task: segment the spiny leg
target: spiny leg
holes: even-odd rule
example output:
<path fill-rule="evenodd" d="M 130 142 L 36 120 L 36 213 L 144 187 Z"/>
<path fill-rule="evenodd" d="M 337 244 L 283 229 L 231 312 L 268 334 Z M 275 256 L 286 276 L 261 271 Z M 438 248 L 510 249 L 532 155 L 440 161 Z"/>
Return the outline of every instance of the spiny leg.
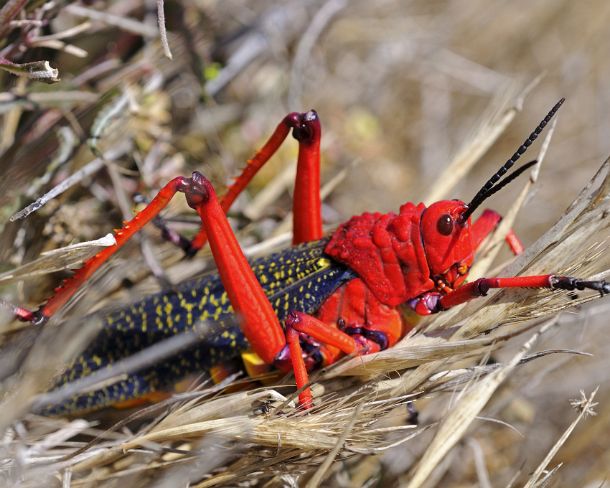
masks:
<path fill-rule="evenodd" d="M 273 364 L 274 360 L 286 344 L 283 330 L 269 301 L 243 253 L 231 228 L 221 205 L 210 182 L 198 172 L 194 172 L 191 178 L 185 179 L 185 185 L 179 189 L 184 192 L 189 206 L 197 211 L 202 221 L 202 227 L 209 241 L 212 254 L 217 265 L 220 278 L 236 313 L 241 319 L 241 327 L 253 350 L 268 364 Z"/>
<path fill-rule="evenodd" d="M 20 308 L 15 314 L 18 319 L 38 324 L 46 322 L 54 313 L 62 307 L 105 261 L 115 253 L 137 232 L 153 219 L 163 210 L 178 191 L 184 191 L 190 178 L 178 177 L 172 180 L 163 187 L 148 205 L 131 220 L 125 223 L 121 229 L 115 231 L 116 244 L 104 249 L 88 260 L 69 278 L 64 281 L 55 291 L 54 295 L 38 310 L 33 312 Z"/>
<path fill-rule="evenodd" d="M 200 216 L 203 228 L 209 240 L 212 253 L 217 264 L 220 277 L 235 312 L 241 319 L 241 327 L 253 350 L 268 364 L 272 364 L 284 349 L 287 343 L 278 319 L 271 305 L 240 247 L 211 184 L 202 174 L 195 172 L 191 178 L 179 177 L 169 182 L 147 206 L 117 232 L 117 244 L 104 250 L 86 262 L 84 266 L 62 284 L 55 295 L 37 312 L 24 311 L 21 317 L 26 320 L 45 321 L 60 307 L 66 303 L 84 281 L 89 277 L 132 236 L 146 224 L 155 218 L 177 192 L 184 193 L 188 203 Z M 292 353 L 295 372 L 300 385 L 307 384 L 307 375 L 299 365 L 304 366 L 298 335 L 292 327 L 287 334 L 290 349 Z M 309 405 L 310 401 L 305 392 L 302 403 Z"/>
<path fill-rule="evenodd" d="M 293 372 L 294 372 L 296 386 L 298 390 L 305 387 L 299 395 L 299 403 L 306 409 L 310 408 L 313 404 L 313 399 L 310 388 L 304 386 L 309 384 L 309 378 L 305 363 L 303 359 L 303 353 L 300 342 L 300 337 L 298 331 L 291 327 L 286 328 L 286 336 L 289 349 Z"/>
<path fill-rule="evenodd" d="M 276 153 L 292 128 L 294 138 L 299 142 L 299 148 L 293 205 L 293 244 L 311 241 L 320 239 L 323 234 L 322 229 L 320 187 L 320 154 L 321 126 L 318 115 L 314 110 L 304 113 L 290 113 L 278 125 L 272 135 L 261 149 L 247 163 L 244 169 L 220 200 L 220 205 L 226 214 L 239 195 L 263 166 Z M 207 235 L 203 225 L 199 232 L 192 241 L 187 253 L 192 256 L 207 243 Z"/>
<path fill-rule="evenodd" d="M 610 284 L 603 280 L 586 280 L 565 276 L 549 274 L 545 275 L 509 277 L 505 278 L 481 278 L 461 286 L 445 295 L 437 291 L 426 293 L 408 302 L 408 306 L 420 315 L 428 315 L 446 310 L 479 297 L 486 296 L 489 289 L 510 288 L 527 288 L 560 289 L 570 291 L 588 289 L 598 291 L 601 295 L 610 294 Z"/>
<path fill-rule="evenodd" d="M 293 245 L 301 243 L 321 239 L 323 235 L 321 213 L 320 180 L 320 156 L 321 126 L 317 113 L 313 110 L 301 115 L 302 121 L 301 125 L 293 131 L 294 136 L 299 142 L 299 150 L 293 202 Z"/>
<path fill-rule="evenodd" d="M 291 312 L 285 321 L 287 339 L 290 350 L 290 356 L 296 382 L 297 390 L 304 388 L 299 396 L 299 403 L 305 408 L 309 408 L 312 404 L 312 395 L 309 387 L 303 388 L 309 383 L 309 379 L 300 344 L 299 332 L 304 334 L 323 344 L 335 347 L 347 355 L 364 353 L 364 344 L 359 343 L 355 338 L 340 330 L 319 320 L 311 315 L 301 312 Z"/>
<path fill-rule="evenodd" d="M 192 241 L 170 227 L 167 222 L 161 215 L 157 215 L 152 220 L 152 224 L 161 231 L 161 237 L 166 241 L 180 248 L 189 256 L 191 255 L 192 245 Z M 148 199 L 140 193 L 136 193 L 133 197 L 134 203 L 145 206 L 149 204 Z"/>
<path fill-rule="evenodd" d="M 354 340 L 336 329 L 334 335 L 315 324 L 316 319 L 303 314 L 293 314 L 287 319 L 285 336 L 278 319 L 270 303 L 241 250 L 210 182 L 199 173 L 193 173 L 190 188 L 185 191 L 188 204 L 197 211 L 201 218 L 204 231 L 209 241 L 211 250 L 218 267 L 220 277 L 233 307 L 242 320 L 241 327 L 253 350 L 268 364 L 272 364 L 282 356 L 287 344 L 298 389 L 309 383 L 298 332 L 303 326 L 312 337 L 323 336 L 333 345 L 341 343 L 346 348 L 345 340 L 341 341 L 337 334 L 345 336 L 352 344 L 348 352 L 353 352 Z M 309 388 L 305 388 L 299 397 L 302 405 L 307 408 L 311 405 L 312 398 Z"/>
<path fill-rule="evenodd" d="M 321 133 L 320 122 L 314 110 L 306 113 L 291 113 L 284 118 L 262 149 L 250 160 L 242 173 L 230 187 L 219 204 L 225 213 L 258 171 L 277 150 L 292 128 L 294 137 L 299 141 L 299 150 L 297 176 L 295 192 L 295 232 L 294 243 L 318 239 L 322 237 L 322 229 L 320 211 L 319 178 L 319 150 Z M 137 232 L 150 221 L 158 218 L 158 214 L 169 202 L 176 192 L 180 191 L 188 178 L 179 177 L 170 181 L 141 212 L 115 232 L 116 245 L 108 247 L 84 263 L 73 276 L 65 280 L 46 304 L 36 311 L 31 311 L 21 307 L 12 307 L 15 317 L 20 320 L 39 324 L 44 322 L 66 303 L 90 276 Z M 204 225 L 192 241 L 186 241 L 175 233 L 170 233 L 167 238 L 174 241 L 190 255 L 195 253 L 208 241 Z"/>
<path fill-rule="evenodd" d="M 433 311 L 444 310 L 478 297 L 485 296 L 490 289 L 497 288 L 536 288 L 559 289 L 571 291 L 588 289 L 598 291 L 601 295 L 610 294 L 610 284 L 603 280 L 590 281 L 572 277 L 548 274 L 547 275 L 531 276 L 524 276 L 501 278 L 481 278 L 473 282 L 464 285 L 452 292 L 439 298 L 437 306 L 438 310 Z"/>

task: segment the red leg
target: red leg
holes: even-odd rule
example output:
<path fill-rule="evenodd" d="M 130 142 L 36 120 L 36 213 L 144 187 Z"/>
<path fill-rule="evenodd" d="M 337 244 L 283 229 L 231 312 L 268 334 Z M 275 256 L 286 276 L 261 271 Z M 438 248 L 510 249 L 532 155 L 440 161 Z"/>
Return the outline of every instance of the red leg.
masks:
<path fill-rule="evenodd" d="M 360 279 L 354 279 L 334 292 L 317 311 L 315 317 L 302 312 L 291 312 L 284 321 L 289 345 L 291 340 L 297 340 L 304 335 L 311 339 L 315 340 L 318 354 L 313 354 L 308 358 L 304 358 L 300 349 L 294 353 L 291 347 L 290 354 L 291 364 L 287 364 L 287 357 L 278 357 L 276 364 L 280 369 L 286 370 L 291 365 L 295 373 L 295 377 L 299 390 L 309 383 L 307 369 L 321 359 L 324 365 L 333 364 L 342 354 L 353 355 L 361 355 L 379 351 L 395 344 L 406 332 L 402 316 L 396 309 L 388 307 L 380 303 Z M 308 389 L 303 391 L 304 395 L 299 397 L 300 403 L 306 405 L 312 396 Z"/>
<path fill-rule="evenodd" d="M 209 240 L 211 250 L 216 263 L 221 280 L 237 315 L 241 317 L 241 327 L 253 350 L 268 364 L 272 364 L 276 357 L 286 344 L 284 332 L 272 307 L 242 251 L 221 207 L 211 183 L 200 173 L 195 172 L 187 181 L 189 186 L 180 189 L 185 193 L 189 206 L 197 211 L 202 221 L 203 228 Z"/>
<path fill-rule="evenodd" d="M 473 248 L 477 250 L 483 241 L 496 227 L 502 219 L 501 215 L 494 211 L 487 208 L 474 223 L 472 227 L 473 244 Z M 515 255 L 519 255 L 524 251 L 524 247 L 520 240 L 511 228 L 505 238 L 505 240 L 511 250 Z"/>
<path fill-rule="evenodd" d="M 303 354 L 300 342 L 299 333 L 291 327 L 288 327 L 286 331 L 287 340 L 289 347 L 292 366 L 294 372 L 297 389 L 302 388 L 309 383 L 308 373 L 303 358 Z M 312 407 L 312 396 L 310 388 L 306 387 L 299 395 L 299 403 L 306 409 Z"/>
<path fill-rule="evenodd" d="M 70 299 L 83 283 L 111 256 L 119 249 L 138 231 L 158 214 L 169 202 L 175 194 L 183 189 L 187 178 L 177 177 L 164 186 L 146 208 L 128 222 L 124 223 L 123 227 L 115 232 L 116 244 L 106 248 L 92 258 L 85 262 L 83 266 L 75 272 L 73 276 L 67 279 L 55 290 L 55 294 L 37 312 L 29 312 L 24 309 L 20 309 L 17 318 L 35 323 L 41 323 L 47 320 Z"/>
<path fill-rule="evenodd" d="M 220 201 L 221 208 L 227 212 L 235 200 L 262 167 L 275 153 L 288 135 L 289 131 L 293 128 L 293 135 L 299 142 L 299 149 L 293 206 L 294 231 L 293 244 L 320 239 L 323 235 L 322 230 L 320 190 L 320 153 L 321 125 L 316 112 L 312 110 L 306 113 L 292 113 L 287 115 L 277 127 L 272 135 L 265 144 L 247 164 L 241 174 L 229 188 Z M 207 241 L 207 235 L 203 226 L 191 243 L 189 254 L 195 254 Z"/>
<path fill-rule="evenodd" d="M 320 342 L 337 348 L 346 354 L 357 354 L 362 351 L 362 346 L 357 342 L 355 338 L 340 330 L 310 315 L 300 312 L 292 312 L 285 320 L 286 329 L 293 328 L 299 332 L 303 333 Z"/>
<path fill-rule="evenodd" d="M 303 333 L 320 342 L 327 345 L 334 346 L 346 354 L 358 354 L 364 352 L 361 345 L 357 342 L 355 338 L 336 328 L 321 321 L 316 318 L 301 312 L 293 312 L 285 319 L 286 332 L 297 389 L 300 389 L 309 383 L 308 375 L 299 340 L 299 332 Z M 309 388 L 305 388 L 299 396 L 299 403 L 308 409 L 312 403 L 312 396 Z"/>
<path fill-rule="evenodd" d="M 294 137 L 299 141 L 299 150 L 297 176 L 295 187 L 294 219 L 295 231 L 293 242 L 297 243 L 322 238 L 319 186 L 319 151 L 321 132 L 319 119 L 315 111 L 304 113 L 292 113 L 286 116 L 260 151 L 250 160 L 242 173 L 230 187 L 219 204 L 225 213 L 258 171 L 277 150 L 292 128 Z M 177 177 L 164 186 L 148 206 L 116 232 L 117 244 L 105 249 L 89 260 L 57 289 L 55 293 L 41 309 L 35 312 L 19 307 L 14 307 L 15 316 L 20 320 L 38 323 L 44 322 L 68 301 L 86 280 L 134 234 L 150 221 L 157 217 L 160 211 L 166 206 L 177 191 L 184 191 L 183 187 L 187 178 Z M 178 243 L 189 254 L 193 254 L 207 242 L 207 233 L 204 224 L 190 245 L 184 242 Z M 178 242 L 179 236 L 168 236 L 169 240 Z"/>
<path fill-rule="evenodd" d="M 335 347 L 345 354 L 366 354 L 365 343 L 359 343 L 355 338 L 344 332 L 303 312 L 293 312 L 285 319 L 286 333 L 290 347 L 290 357 L 298 390 L 310 383 L 299 341 L 299 332 L 305 334 L 323 344 Z M 299 396 L 299 403 L 306 408 L 310 408 L 312 400 L 310 388 L 305 388 Z"/>
<path fill-rule="evenodd" d="M 321 130 L 319 118 L 316 112 L 312 110 L 303 115 L 304 123 L 302 128 L 294 131 L 294 135 L 299 141 L 299 151 L 293 203 L 293 244 L 297 244 L 320 239 L 323 235 L 321 213 L 320 182 L 320 152 Z"/>
<path fill-rule="evenodd" d="M 37 312 L 29 314 L 21 310 L 18 314 L 20 318 L 37 322 L 45 320 L 66 303 L 81 285 L 87 279 L 136 232 L 157 215 L 169 202 L 176 192 L 185 192 L 188 204 L 197 211 L 201 218 L 203 227 L 209 239 L 212 252 L 217 263 L 221 279 L 236 312 L 243 319 L 242 326 L 245 335 L 258 355 L 268 364 L 272 364 L 278 354 L 286 344 L 284 334 L 276 315 L 242 252 L 209 181 L 199 173 L 193 173 L 192 178 L 178 177 L 167 184 L 151 202 L 148 206 L 116 232 L 117 244 L 102 251 L 86 262 L 84 266 L 58 288 L 55 295 Z"/>
<path fill-rule="evenodd" d="M 190 207 L 196 210 L 201 219 L 203 228 L 209 240 L 211 250 L 217 265 L 220 277 L 236 314 L 241 318 L 241 327 L 252 348 L 265 363 L 272 364 L 285 349 L 287 337 L 297 384 L 300 388 L 308 383 L 308 377 L 296 328 L 288 327 L 286 336 L 270 303 L 244 255 L 230 226 L 221 205 L 209 180 L 196 171 L 191 178 L 179 177 L 167 184 L 144 210 L 117 232 L 117 245 L 104 250 L 90 260 L 71 278 L 65 281 L 55 294 L 39 312 L 33 313 L 20 309 L 15 313 L 24 320 L 47 319 L 60 307 L 65 304 L 78 288 L 102 263 L 122 246 L 130 237 L 158 214 L 169 202 L 176 192 L 184 192 Z M 300 396 L 302 404 L 306 406 L 311 405 L 311 394 L 307 388 Z M 333 344 L 337 341 L 336 334 L 328 340 Z M 311 333 L 317 337 L 321 334 Z"/>
<path fill-rule="evenodd" d="M 523 276 L 504 278 L 482 278 L 462 286 L 456 290 L 444 296 L 440 297 L 435 311 L 444 310 L 468 301 L 474 298 L 486 295 L 489 289 L 496 288 L 544 288 L 570 290 L 581 290 L 588 289 L 595 290 L 602 294 L 610 294 L 610 284 L 603 280 L 595 281 L 588 281 L 566 276 L 550 275 L 542 275 L 538 276 Z"/>

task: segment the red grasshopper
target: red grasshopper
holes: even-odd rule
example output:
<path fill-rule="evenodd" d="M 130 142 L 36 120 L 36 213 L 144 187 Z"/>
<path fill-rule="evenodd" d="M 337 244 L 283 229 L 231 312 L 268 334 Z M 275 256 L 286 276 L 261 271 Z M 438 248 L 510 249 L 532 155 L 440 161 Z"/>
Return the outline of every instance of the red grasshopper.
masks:
<path fill-rule="evenodd" d="M 300 403 L 307 408 L 313 403 L 308 385 L 308 370 L 335 362 L 342 354 L 370 354 L 395 345 L 408 330 L 397 306 L 405 305 L 421 315 L 440 312 L 486 294 L 490 288 L 548 288 L 568 290 L 592 289 L 604 294 L 610 293 L 610 285 L 604 281 L 587 281 L 566 276 L 548 275 L 481 279 L 465 284 L 476 250 L 502 218 L 495 211 L 487 210 L 473 223 L 470 215 L 488 198 L 534 164 L 534 160 L 501 179 L 543 130 L 564 101 L 558 102 L 514 154 L 483 186 L 468 205 L 460 200 L 439 201 L 431 205 L 405 203 L 397 214 L 366 213 L 346 221 L 328 238 L 323 238 L 319 191 L 320 121 L 315 111 L 288 114 L 219 202 L 211 183 L 197 171 L 190 177 L 177 177 L 163 187 L 149 205 L 116 233 L 117 243 L 89 260 L 35 313 L 19 308 L 16 313 L 20 319 L 42 324 L 65 303 L 92 273 L 144 225 L 155 218 L 177 192 L 185 193 L 188 204 L 201 216 L 202 228 L 193 240 L 182 245 L 192 255 L 208 241 L 219 272 L 179 286 L 177 290 L 162 292 L 109 315 L 103 332 L 59 382 L 68 382 L 204 320 L 214 321 L 209 335 L 189 351 L 151 369 L 132 375 L 116 385 L 76 398 L 62 410 L 97 408 L 148 393 L 198 368 L 208 368 L 238 357 L 241 350 L 250 348 L 268 365 L 294 372 Z M 293 206 L 294 216 L 294 248 L 248 263 L 224 214 L 259 169 L 273 155 L 291 131 L 300 144 Z M 512 230 L 505 239 L 515 254 L 524 249 Z"/>

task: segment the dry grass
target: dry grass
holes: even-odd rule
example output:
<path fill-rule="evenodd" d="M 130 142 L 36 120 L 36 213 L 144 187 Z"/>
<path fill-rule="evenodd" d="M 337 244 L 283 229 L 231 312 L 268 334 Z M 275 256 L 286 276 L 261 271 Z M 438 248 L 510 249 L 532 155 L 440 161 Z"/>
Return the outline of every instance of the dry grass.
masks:
<path fill-rule="evenodd" d="M 166 2 L 167 46 L 158 37 L 158 4 L 136 0 L 90 4 L 26 2 L 10 0 L 0 7 L 0 166 L 0 252 L 2 297 L 14 303 L 36 305 L 46 298 L 64 270 L 107 243 L 94 242 L 131 214 L 131 197 L 136 190 L 148 196 L 173 176 L 201 169 L 221 189 L 288 110 L 318 109 L 324 124 L 325 221 L 331 226 L 362 210 L 394 210 L 406 200 L 467 199 L 507 157 L 559 97 L 567 98 L 551 138 L 532 149 L 531 158 L 545 156 L 540 172 L 498 194 L 493 203 L 526 241 L 527 252 L 510 263 L 499 234 L 479 259 L 478 275 L 560 272 L 600 277 L 610 269 L 608 242 L 610 187 L 608 139 L 608 60 L 610 6 L 603 2 L 456 2 L 446 1 Z M 601 486 L 610 475 L 608 360 L 607 299 L 583 305 L 597 296 L 583 293 L 574 301 L 565 293 L 503 291 L 430 320 L 394 348 L 377 355 L 346 360 L 315 377 L 318 404 L 310 413 L 299 412 L 290 402 L 291 389 L 283 385 L 231 392 L 209 385 L 147 409 L 68 419 L 38 417 L 30 412 L 57 373 L 96 334 L 96 322 L 84 324 L 78 319 L 94 308 L 125 303 L 196 271 L 152 230 L 119 254 L 63 312 L 42 329 L 12 323 L 8 311 L 2 328 L 0 482 L 8 486 L 234 486 L 238 484 L 360 486 Z M 232 212 L 241 240 L 252 255 L 286 244 L 295 147 L 287 144 Z M 178 229 L 191 234 L 197 225 L 182 200 L 168 211 Z M 32 202 L 38 202 L 28 217 L 10 223 L 9 218 Z M 409 425 L 407 404 L 418 408 L 420 424 Z M 199 269 L 211 266 L 203 252 Z"/>

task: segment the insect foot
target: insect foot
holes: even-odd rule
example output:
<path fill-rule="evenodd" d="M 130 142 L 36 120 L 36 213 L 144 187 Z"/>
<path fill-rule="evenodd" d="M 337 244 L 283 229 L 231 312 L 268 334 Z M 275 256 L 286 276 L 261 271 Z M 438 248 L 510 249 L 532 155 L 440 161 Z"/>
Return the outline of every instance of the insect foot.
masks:
<path fill-rule="evenodd" d="M 605 294 L 610 294 L 610 284 L 604 280 L 587 281 L 572 277 L 566 276 L 558 276 L 552 275 L 550 278 L 551 287 L 557 289 L 570 290 L 568 291 L 591 289 L 599 292 L 602 297 Z"/>

